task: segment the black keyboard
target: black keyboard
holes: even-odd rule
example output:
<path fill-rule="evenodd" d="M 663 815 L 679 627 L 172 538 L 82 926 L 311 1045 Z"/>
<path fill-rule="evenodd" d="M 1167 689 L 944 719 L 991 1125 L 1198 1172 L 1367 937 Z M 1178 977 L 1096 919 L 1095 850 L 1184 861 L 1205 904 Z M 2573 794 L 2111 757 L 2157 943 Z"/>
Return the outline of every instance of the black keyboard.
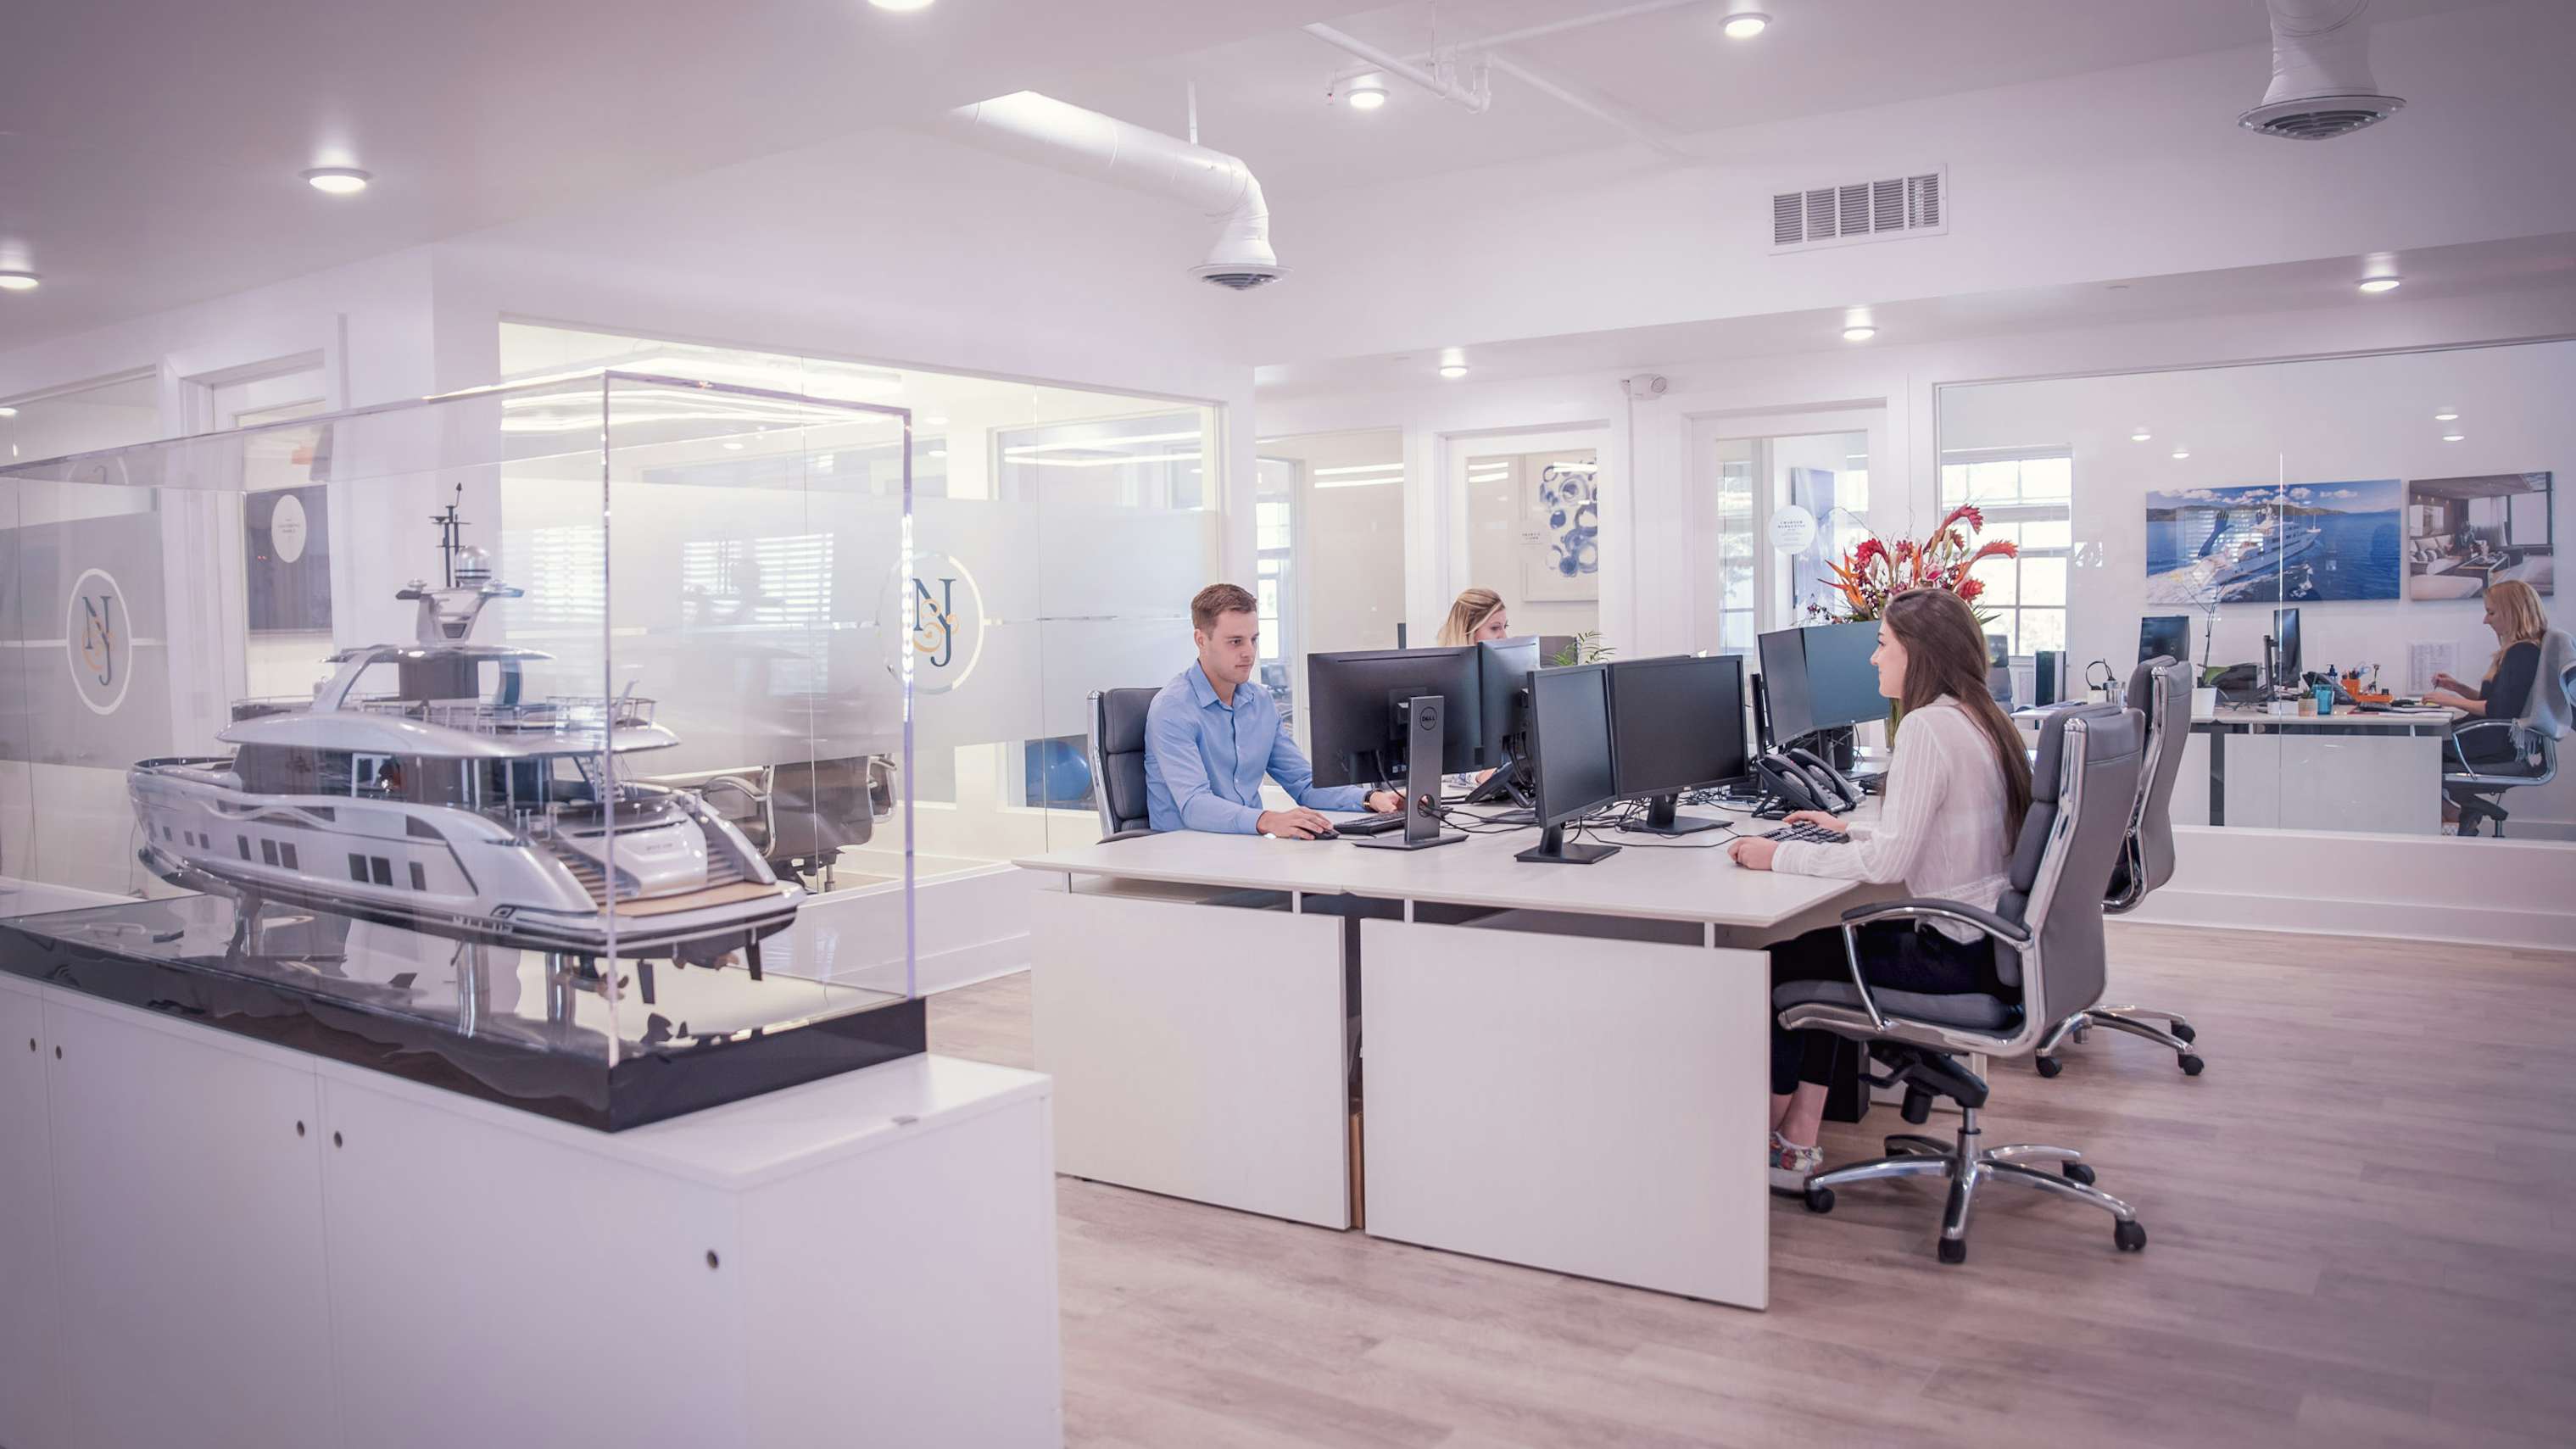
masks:
<path fill-rule="evenodd" d="M 1851 838 L 1845 833 L 1831 830 L 1815 825 L 1803 823 L 1765 833 L 1762 838 L 1783 842 L 1794 841 L 1822 844 L 1847 844 Z"/>
<path fill-rule="evenodd" d="M 1393 813 L 1369 816 L 1363 819 L 1336 822 L 1335 831 L 1336 836 L 1372 836 L 1403 830 L 1407 818 L 1402 810 Z"/>

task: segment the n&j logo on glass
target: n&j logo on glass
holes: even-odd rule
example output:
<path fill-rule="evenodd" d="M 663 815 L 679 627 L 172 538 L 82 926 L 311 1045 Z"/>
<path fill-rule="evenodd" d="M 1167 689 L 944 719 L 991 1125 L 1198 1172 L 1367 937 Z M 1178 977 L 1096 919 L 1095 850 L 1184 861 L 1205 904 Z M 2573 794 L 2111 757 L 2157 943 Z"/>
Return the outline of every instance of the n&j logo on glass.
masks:
<path fill-rule="evenodd" d="M 908 578 L 899 564 L 887 584 L 887 606 L 880 609 L 890 647 L 886 652 L 888 669 L 899 677 L 909 673 L 916 693 L 941 694 L 962 686 L 979 659 L 985 622 L 980 588 L 962 563 L 943 553 L 916 554 Z"/>

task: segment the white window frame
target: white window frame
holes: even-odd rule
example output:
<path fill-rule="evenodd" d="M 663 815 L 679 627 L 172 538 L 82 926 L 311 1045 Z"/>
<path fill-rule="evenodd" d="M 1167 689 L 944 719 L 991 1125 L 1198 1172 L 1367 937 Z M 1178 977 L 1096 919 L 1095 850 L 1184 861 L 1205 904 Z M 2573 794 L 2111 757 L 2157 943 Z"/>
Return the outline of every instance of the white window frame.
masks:
<path fill-rule="evenodd" d="M 2001 524 L 2026 525 L 2037 522 L 2061 522 L 2067 526 L 2068 544 L 2057 547 L 2037 548 L 2021 545 L 2015 562 L 2016 584 L 2013 603 L 2007 604 L 1979 600 L 1979 606 L 1995 616 L 2012 642 L 2009 650 L 2017 657 L 2031 653 L 2024 645 L 2023 617 L 2032 613 L 2057 613 L 2060 640 L 2070 640 L 2073 581 L 2073 537 L 2074 451 L 2070 444 L 1982 449 L 1945 450 L 1941 453 L 1938 489 L 1942 515 L 1964 502 L 1974 502 L 1989 527 Z M 2069 475 L 2068 495 L 2065 499 L 1993 503 L 1970 498 L 1964 486 L 1954 492 L 1949 469 L 1974 464 L 2013 463 L 2065 460 Z M 2029 562 L 2059 560 L 2065 569 L 2064 602 L 2054 605 L 2023 604 L 2020 569 Z"/>

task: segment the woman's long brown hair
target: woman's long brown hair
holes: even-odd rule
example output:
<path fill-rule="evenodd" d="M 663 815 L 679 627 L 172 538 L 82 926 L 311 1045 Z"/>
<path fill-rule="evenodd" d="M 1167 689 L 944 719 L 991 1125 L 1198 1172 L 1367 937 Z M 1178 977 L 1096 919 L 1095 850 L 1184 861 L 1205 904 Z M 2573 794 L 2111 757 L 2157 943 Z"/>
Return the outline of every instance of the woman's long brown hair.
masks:
<path fill-rule="evenodd" d="M 1989 739 L 2005 784 L 2004 834 L 2008 844 L 2016 838 L 2032 799 L 2032 774 L 2019 734 L 1994 700 L 1988 685 L 1988 655 L 1983 632 L 1967 602 L 1942 589 L 1920 588 L 1897 594 L 1885 607 L 1883 619 L 1906 651 L 1902 706 L 1909 714 L 1947 696 L 1968 714 Z"/>

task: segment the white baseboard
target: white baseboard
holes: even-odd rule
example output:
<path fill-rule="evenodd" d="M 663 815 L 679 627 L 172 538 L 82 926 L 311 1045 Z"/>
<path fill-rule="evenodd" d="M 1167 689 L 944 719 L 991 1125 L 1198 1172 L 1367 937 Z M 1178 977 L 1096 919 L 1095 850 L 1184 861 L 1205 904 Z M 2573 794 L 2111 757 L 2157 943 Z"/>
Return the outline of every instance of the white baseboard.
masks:
<path fill-rule="evenodd" d="M 2129 918 L 2154 923 L 2567 949 L 2576 942 L 2576 892 L 2568 891 L 2576 850 L 2559 841 L 2438 838 L 2178 826 L 2176 874 Z"/>

